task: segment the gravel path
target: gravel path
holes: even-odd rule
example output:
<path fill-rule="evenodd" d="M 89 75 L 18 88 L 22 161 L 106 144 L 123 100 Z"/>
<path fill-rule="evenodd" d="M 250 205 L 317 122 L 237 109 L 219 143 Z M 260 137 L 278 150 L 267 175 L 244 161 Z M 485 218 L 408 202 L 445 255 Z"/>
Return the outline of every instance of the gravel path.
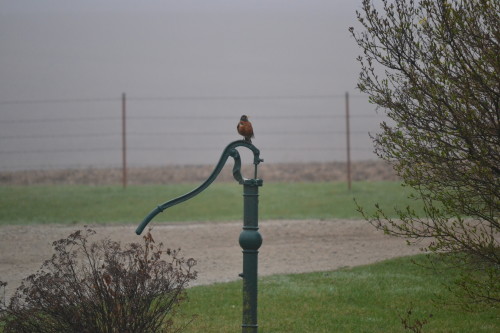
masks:
<path fill-rule="evenodd" d="M 294 273 L 331 270 L 341 267 L 367 264 L 398 256 L 416 254 L 420 250 L 415 246 L 408 246 L 403 239 L 390 237 L 375 229 L 365 221 L 355 220 L 281 220 L 277 221 L 260 221 L 260 232 L 263 238 L 263 243 L 259 253 L 259 276 L 286 273 Z M 198 261 L 196 269 L 199 273 L 195 285 L 236 280 L 242 269 L 242 255 L 238 240 L 243 222 L 225 222 L 223 223 L 172 223 L 166 224 L 152 223 L 153 229 L 152 234 L 156 242 L 163 242 L 167 248 L 181 248 L 185 258 L 192 257 Z M 38 226 L 0 226 L 0 280 L 8 282 L 7 297 L 18 287 L 22 279 L 35 272 L 43 262 L 52 255 L 52 242 L 65 237 L 83 226 L 36 225 Z M 143 241 L 135 232 L 136 225 L 120 226 L 90 226 L 101 236 L 106 236 L 123 244 Z"/>

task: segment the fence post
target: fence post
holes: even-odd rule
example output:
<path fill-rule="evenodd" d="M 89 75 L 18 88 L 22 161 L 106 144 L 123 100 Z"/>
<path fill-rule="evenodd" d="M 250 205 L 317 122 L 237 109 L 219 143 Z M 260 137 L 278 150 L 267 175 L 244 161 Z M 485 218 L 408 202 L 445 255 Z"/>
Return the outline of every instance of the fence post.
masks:
<path fill-rule="evenodd" d="M 124 92 L 122 95 L 122 182 L 123 188 L 127 188 L 127 159 L 126 154 L 127 150 L 126 143 L 126 95 Z"/>
<path fill-rule="evenodd" d="M 349 94 L 347 91 L 345 94 L 345 100 L 346 122 L 346 140 L 347 162 L 347 176 L 348 190 L 351 190 L 351 163 L 350 142 L 350 125 L 349 104 Z"/>

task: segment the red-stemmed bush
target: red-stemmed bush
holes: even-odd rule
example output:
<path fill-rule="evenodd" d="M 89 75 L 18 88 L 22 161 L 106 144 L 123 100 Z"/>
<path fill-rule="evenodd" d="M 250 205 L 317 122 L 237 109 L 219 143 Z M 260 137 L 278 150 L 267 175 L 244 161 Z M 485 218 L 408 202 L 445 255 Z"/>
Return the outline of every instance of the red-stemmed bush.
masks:
<path fill-rule="evenodd" d="M 164 249 L 162 243 L 156 244 L 150 232 L 143 237 L 143 244 L 136 243 L 128 244 L 122 249 L 120 243 L 108 239 L 92 242 L 88 239 L 96 233 L 93 229 L 78 230 L 66 238 L 53 243 L 55 253 L 50 260 L 45 261 L 38 272 L 26 278 L 7 304 L 4 299 L 0 317 L 4 332 L 121 332 L 168 332 L 176 330 L 173 321 L 178 305 L 186 299 L 185 289 L 192 280 L 196 279 L 196 272 L 192 269 L 196 263 L 194 259 L 185 259 L 179 255 L 179 250 Z"/>

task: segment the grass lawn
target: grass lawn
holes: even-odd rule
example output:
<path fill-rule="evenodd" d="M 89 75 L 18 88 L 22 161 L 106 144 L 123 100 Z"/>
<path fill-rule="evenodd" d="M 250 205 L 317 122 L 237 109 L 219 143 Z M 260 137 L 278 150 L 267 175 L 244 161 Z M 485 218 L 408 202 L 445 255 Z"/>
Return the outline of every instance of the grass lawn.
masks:
<path fill-rule="evenodd" d="M 497 309 L 484 310 L 474 313 L 464 311 L 454 306 L 435 306 L 433 302 L 435 295 L 448 296 L 442 283 L 450 283 L 457 276 L 455 272 L 442 268 L 436 271 L 415 265 L 412 260 L 421 263 L 428 262 L 424 255 L 394 259 L 371 265 L 344 269 L 328 272 L 264 277 L 259 279 L 259 332 L 397 332 L 405 332 L 400 318 L 408 318 L 413 326 L 416 319 L 429 321 L 422 328 L 424 332 L 500 332 L 500 314 Z M 235 282 L 195 287 L 188 290 L 189 301 L 181 306 L 182 318 L 187 319 L 197 315 L 185 332 L 241 332 L 242 300 L 242 281 Z M 411 317 L 406 315 L 411 308 Z"/>
<path fill-rule="evenodd" d="M 425 319 L 429 322 L 423 326 L 423 332 L 500 332 L 499 310 L 485 310 L 471 314 L 451 306 L 434 306 L 432 300 L 435 294 L 446 296 L 445 286 L 456 278 L 456 272 L 427 270 L 411 263 L 410 258 L 401 258 L 372 265 L 318 273 L 264 277 L 259 280 L 259 332 L 404 332 L 401 320 L 411 308 L 410 323 Z M 165 186 L 131 186 L 126 189 L 116 186 L 0 186 L 0 224 L 75 223 L 138 223 L 157 205 L 189 192 L 200 184 L 181 184 Z M 265 183 L 260 190 L 260 219 L 321 219 L 338 218 L 357 219 L 361 218 L 355 207 L 353 197 L 370 212 L 376 202 L 387 211 L 410 204 L 420 213 L 422 206 L 408 198 L 409 190 L 396 182 L 354 182 L 352 191 L 348 191 L 345 183 Z M 190 301 L 181 306 L 180 321 L 197 316 L 186 332 L 239 332 L 241 323 L 242 282 L 236 282 L 195 287 L 188 290 Z M 217 221 L 240 220 L 242 216 L 242 186 L 234 183 L 215 183 L 194 199 L 171 208 L 156 217 L 153 222 L 178 221 Z M 414 260 L 424 261 L 423 255 Z"/>
<path fill-rule="evenodd" d="M 0 224 L 79 223 L 122 223 L 139 222 L 156 206 L 191 191 L 200 184 L 176 184 L 161 186 L 130 186 L 125 189 L 119 186 L 85 186 L 81 185 L 49 186 L 0 186 Z M 370 210 L 376 202 L 390 211 L 395 206 L 404 207 L 408 204 L 415 204 L 418 210 L 419 204 L 407 198 L 410 189 L 402 187 L 399 182 L 354 182 L 352 191 L 348 191 L 345 183 L 265 183 L 260 189 L 259 210 L 259 219 L 305 219 L 314 218 L 319 219 L 338 218 L 357 219 L 362 217 L 355 209 L 353 197 L 362 205 Z M 168 221 L 221 221 L 238 220 L 242 218 L 243 208 L 242 186 L 235 183 L 215 183 L 195 198 L 168 209 L 154 219 L 155 222 Z"/>

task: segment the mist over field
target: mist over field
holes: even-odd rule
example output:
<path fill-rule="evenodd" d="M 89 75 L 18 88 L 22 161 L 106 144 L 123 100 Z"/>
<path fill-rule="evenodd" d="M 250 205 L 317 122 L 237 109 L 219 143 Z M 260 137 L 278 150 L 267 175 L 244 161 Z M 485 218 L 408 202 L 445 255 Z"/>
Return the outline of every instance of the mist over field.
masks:
<path fill-rule="evenodd" d="M 63 0 L 39 1 L 1 0 L 0 5 L 0 77 L 0 170 L 105 167 L 119 167 L 122 162 L 122 93 L 126 93 L 127 162 L 131 166 L 156 166 L 178 164 L 215 164 L 227 143 L 241 138 L 236 134 L 236 123 L 242 114 L 248 114 L 256 130 L 254 144 L 261 150 L 265 163 L 346 161 L 345 92 L 349 93 L 352 160 L 376 159 L 368 133 L 375 133 L 384 117 L 355 89 L 359 68 L 356 59 L 360 52 L 348 32 L 349 26 L 357 26 L 355 10 L 360 8 L 358 1 L 297 0 L 245 1 L 83 1 L 69 3 Z"/>

